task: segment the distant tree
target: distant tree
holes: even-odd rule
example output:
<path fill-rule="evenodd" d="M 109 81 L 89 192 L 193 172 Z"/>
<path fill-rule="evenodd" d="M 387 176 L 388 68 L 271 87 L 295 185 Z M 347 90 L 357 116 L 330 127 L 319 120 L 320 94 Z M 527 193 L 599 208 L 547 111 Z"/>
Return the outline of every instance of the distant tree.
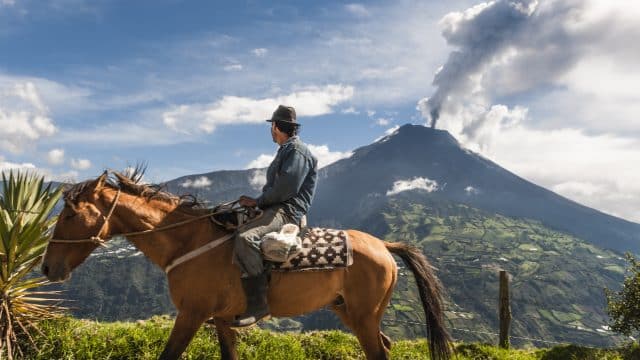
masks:
<path fill-rule="evenodd" d="M 631 254 L 626 252 L 625 257 L 630 266 L 627 271 L 622 287 L 618 293 L 609 289 L 605 289 L 605 293 L 607 298 L 607 311 L 612 320 L 611 329 L 616 332 L 629 336 L 640 332 L 640 261 Z"/>
<path fill-rule="evenodd" d="M 40 263 L 56 218 L 49 216 L 60 196 L 60 191 L 44 185 L 44 179 L 33 174 L 25 174 L 9 172 L 8 176 L 2 173 L 2 190 L 0 197 L 0 359 L 23 355 L 18 339 L 31 340 L 31 333 L 38 330 L 37 321 L 57 316 L 61 309 L 50 304 L 51 297 L 55 292 L 39 290 L 41 286 L 48 284 L 46 279 L 35 274 L 33 270 Z"/>

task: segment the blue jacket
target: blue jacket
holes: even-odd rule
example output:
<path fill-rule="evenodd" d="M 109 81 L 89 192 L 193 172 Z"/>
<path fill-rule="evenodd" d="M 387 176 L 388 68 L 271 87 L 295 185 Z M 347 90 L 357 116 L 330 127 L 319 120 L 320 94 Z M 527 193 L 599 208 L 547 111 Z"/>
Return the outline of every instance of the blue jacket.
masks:
<path fill-rule="evenodd" d="M 297 136 L 293 136 L 280 146 L 276 156 L 267 170 L 267 184 L 262 188 L 263 193 L 257 200 L 258 207 L 262 209 L 275 205 L 282 204 L 288 214 L 297 222 L 308 212 L 315 193 L 317 178 L 317 159 L 311 153 L 307 147 Z"/>

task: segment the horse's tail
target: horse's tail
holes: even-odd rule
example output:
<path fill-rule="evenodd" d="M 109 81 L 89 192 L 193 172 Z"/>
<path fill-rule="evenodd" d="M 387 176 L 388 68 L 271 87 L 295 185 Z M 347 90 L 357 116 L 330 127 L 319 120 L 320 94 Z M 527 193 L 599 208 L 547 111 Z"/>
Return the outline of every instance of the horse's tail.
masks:
<path fill-rule="evenodd" d="M 393 243 L 385 242 L 385 246 L 391 253 L 399 256 L 414 275 L 426 317 L 427 334 L 427 338 L 429 342 L 429 348 L 432 359 L 449 359 L 452 353 L 451 338 L 444 325 L 443 292 L 442 285 L 434 273 L 431 266 L 425 256 L 418 248 L 401 243 Z"/>

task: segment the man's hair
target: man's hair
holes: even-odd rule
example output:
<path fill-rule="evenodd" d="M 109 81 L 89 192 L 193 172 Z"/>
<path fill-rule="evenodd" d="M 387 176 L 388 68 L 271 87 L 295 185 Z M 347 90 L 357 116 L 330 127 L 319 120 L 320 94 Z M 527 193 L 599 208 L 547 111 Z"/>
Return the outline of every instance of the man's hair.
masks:
<path fill-rule="evenodd" d="M 285 133 L 290 137 L 297 135 L 298 135 L 300 125 L 293 123 L 281 121 L 275 121 L 274 123 L 279 130 Z"/>

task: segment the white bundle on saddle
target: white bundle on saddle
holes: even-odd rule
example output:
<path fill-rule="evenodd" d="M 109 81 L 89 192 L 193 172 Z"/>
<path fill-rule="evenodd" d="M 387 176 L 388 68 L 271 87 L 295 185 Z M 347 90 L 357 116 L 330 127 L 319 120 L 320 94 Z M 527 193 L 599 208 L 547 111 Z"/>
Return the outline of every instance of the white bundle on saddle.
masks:
<path fill-rule="evenodd" d="M 280 232 L 272 232 L 267 234 L 262 238 L 261 247 L 262 252 L 266 260 L 277 262 L 285 262 L 294 257 L 302 250 L 302 242 L 298 235 L 300 230 L 298 226 L 294 224 L 285 224 Z"/>

